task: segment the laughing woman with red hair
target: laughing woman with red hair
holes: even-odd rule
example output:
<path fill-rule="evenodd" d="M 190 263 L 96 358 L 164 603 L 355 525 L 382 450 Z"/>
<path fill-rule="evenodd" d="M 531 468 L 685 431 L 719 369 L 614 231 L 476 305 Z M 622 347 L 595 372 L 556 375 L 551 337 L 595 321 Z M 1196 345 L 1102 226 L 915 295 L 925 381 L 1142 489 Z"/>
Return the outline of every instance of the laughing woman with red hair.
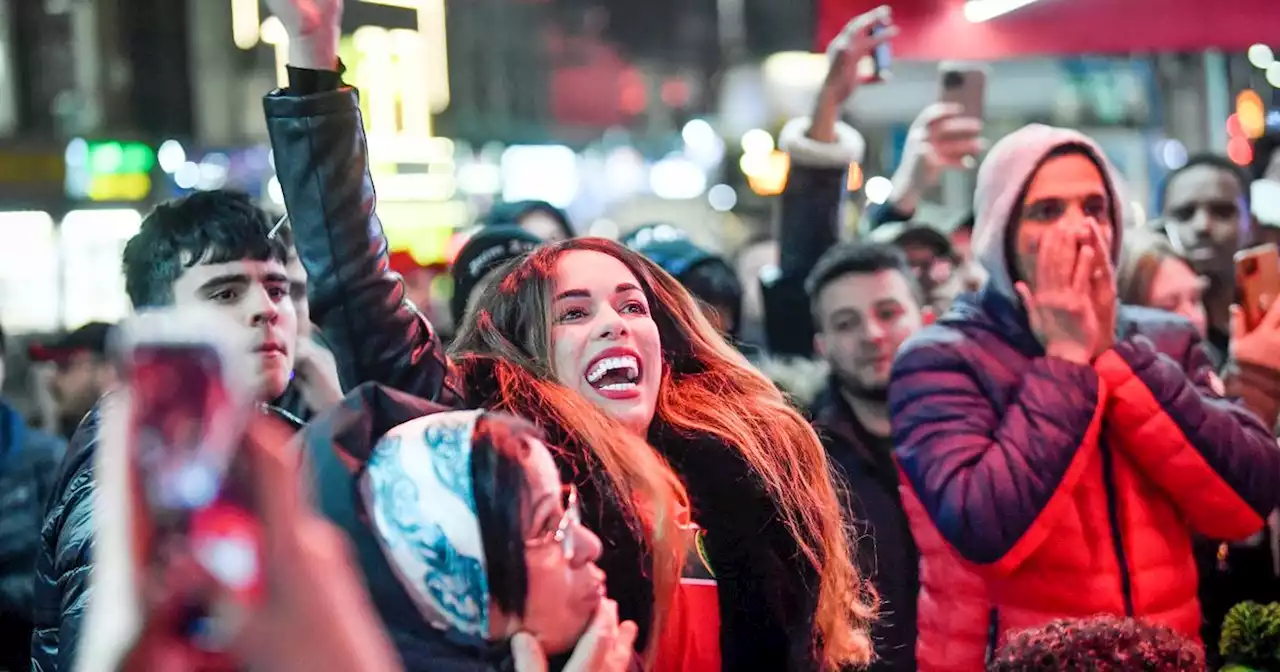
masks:
<path fill-rule="evenodd" d="M 705 569 L 714 579 L 719 600 L 719 632 L 706 635 L 666 631 L 658 659 L 663 669 L 690 669 L 720 648 L 723 669 L 817 670 L 868 662 L 871 653 L 867 630 L 872 611 L 852 564 L 824 452 L 809 425 L 793 410 L 773 384 L 724 341 L 681 285 L 649 260 L 609 240 L 585 238 L 546 245 L 507 266 L 477 302 L 475 314 L 463 325 L 453 349 L 470 405 L 518 411 L 553 429 L 553 442 L 565 448 L 561 461 L 576 477 L 594 527 L 610 544 L 600 562 L 609 578 L 609 593 L 650 638 L 657 638 L 668 615 L 705 633 L 708 620 L 688 612 L 698 595 L 680 575 L 688 544 L 687 522 L 695 522 L 696 556 L 684 570 Z"/>
<path fill-rule="evenodd" d="M 314 319 L 340 350 L 353 355 L 339 364 L 344 380 L 374 381 L 438 402 L 513 411 L 537 422 L 561 448 L 558 464 L 579 488 L 584 520 L 606 544 L 599 563 L 608 575 L 608 595 L 619 603 L 619 618 L 636 621 L 649 668 L 671 669 L 724 670 L 821 670 L 863 665 L 873 657 L 867 628 L 875 608 L 853 564 L 824 450 L 810 427 L 770 382 L 722 339 L 675 280 L 643 257 L 602 239 L 577 239 L 548 244 L 497 272 L 455 338 L 453 359 L 445 357 L 430 324 L 405 300 L 400 281 L 388 268 L 386 239 L 374 210 L 374 194 L 356 91 L 340 87 L 338 73 L 292 69 L 289 89 L 269 95 L 265 103 L 277 169 L 300 255 L 308 271 Z M 717 604 L 718 619 L 697 616 Z"/>

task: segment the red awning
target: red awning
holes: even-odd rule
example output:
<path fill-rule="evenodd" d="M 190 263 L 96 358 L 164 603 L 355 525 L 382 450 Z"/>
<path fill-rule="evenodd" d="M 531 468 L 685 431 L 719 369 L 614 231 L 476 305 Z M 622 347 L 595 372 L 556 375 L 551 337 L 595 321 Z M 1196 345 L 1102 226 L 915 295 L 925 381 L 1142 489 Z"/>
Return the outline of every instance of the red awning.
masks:
<path fill-rule="evenodd" d="M 894 57 L 917 60 L 969 59 L 989 60 L 1042 56 L 1061 56 L 1091 54 L 1114 55 L 1157 52 L 1193 52 L 1212 48 L 1241 52 L 1254 43 L 1280 44 L 1280 0 L 1044 0 L 981 24 L 970 23 L 961 13 L 965 0 L 889 0 L 902 33 L 894 41 Z M 882 3 L 886 0 L 819 0 L 817 49 L 822 51 L 849 19 Z"/>

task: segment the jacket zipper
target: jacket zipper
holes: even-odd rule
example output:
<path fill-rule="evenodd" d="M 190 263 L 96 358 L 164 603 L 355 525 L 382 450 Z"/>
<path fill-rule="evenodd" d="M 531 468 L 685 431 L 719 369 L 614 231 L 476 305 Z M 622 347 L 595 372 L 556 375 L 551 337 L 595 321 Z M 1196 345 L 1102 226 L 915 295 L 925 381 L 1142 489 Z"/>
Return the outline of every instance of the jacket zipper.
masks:
<path fill-rule="evenodd" d="M 1126 617 L 1134 618 L 1131 578 L 1119 522 L 1118 506 L 1114 476 L 1113 454 L 1105 441 L 1100 439 L 1099 444 L 1102 460 L 1104 488 L 1106 495 L 1109 525 L 1119 570 L 1125 613 Z"/>
<path fill-rule="evenodd" d="M 998 649 L 1000 628 L 999 623 L 999 612 L 997 607 L 991 607 L 989 614 L 988 640 L 984 659 L 984 661 L 989 667 L 994 660 Z"/>

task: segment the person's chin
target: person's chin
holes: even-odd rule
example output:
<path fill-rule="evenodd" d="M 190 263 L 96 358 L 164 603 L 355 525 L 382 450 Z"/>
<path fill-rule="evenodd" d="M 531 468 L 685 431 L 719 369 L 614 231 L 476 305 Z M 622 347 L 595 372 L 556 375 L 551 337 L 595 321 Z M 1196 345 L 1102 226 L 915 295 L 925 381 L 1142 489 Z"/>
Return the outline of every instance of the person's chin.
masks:
<path fill-rule="evenodd" d="M 645 412 L 648 407 L 642 395 L 631 399 L 610 399 L 597 394 L 593 400 L 606 414 L 619 423 L 642 434 L 645 432 L 652 416 L 652 412 Z"/>

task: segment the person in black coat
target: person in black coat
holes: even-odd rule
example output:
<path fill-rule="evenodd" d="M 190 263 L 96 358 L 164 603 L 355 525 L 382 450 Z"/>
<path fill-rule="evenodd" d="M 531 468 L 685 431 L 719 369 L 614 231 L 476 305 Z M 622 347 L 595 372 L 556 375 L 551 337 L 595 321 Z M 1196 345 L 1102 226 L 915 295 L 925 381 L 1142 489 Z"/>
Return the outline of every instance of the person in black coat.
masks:
<path fill-rule="evenodd" d="M 843 244 L 831 249 L 820 259 L 807 284 L 817 334 L 816 347 L 832 368 L 828 385 L 811 407 L 811 415 L 828 454 L 848 483 L 844 506 L 856 532 L 859 569 L 873 582 L 881 601 L 881 618 L 871 629 L 878 656 L 873 670 L 915 670 L 916 598 L 918 590 L 918 554 L 899 492 L 886 399 L 890 369 L 898 347 L 930 317 L 905 257 L 897 248 L 881 244 Z"/>
<path fill-rule="evenodd" d="M 39 548 L 39 530 L 44 508 L 66 448 L 61 439 L 28 426 L 19 411 L 0 399 L 0 670 L 16 671 L 29 669 L 32 622 L 35 559 Z M 4 379 L 4 357 L 7 352 L 5 335 L 0 330 L 0 387 Z"/>

